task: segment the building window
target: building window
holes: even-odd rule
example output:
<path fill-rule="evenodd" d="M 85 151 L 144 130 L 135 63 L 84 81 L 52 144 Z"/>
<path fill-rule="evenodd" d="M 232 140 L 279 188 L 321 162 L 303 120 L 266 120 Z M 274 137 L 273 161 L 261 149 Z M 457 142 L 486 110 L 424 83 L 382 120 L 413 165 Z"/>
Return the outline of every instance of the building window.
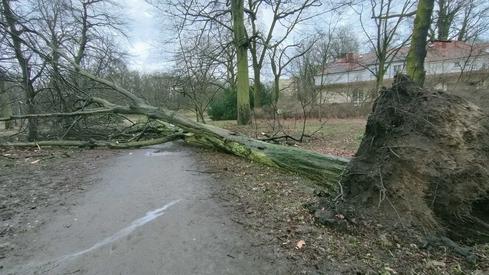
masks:
<path fill-rule="evenodd" d="M 359 106 L 363 103 L 364 99 L 364 93 L 358 90 L 354 90 L 352 94 L 352 102 L 354 106 Z"/>
<path fill-rule="evenodd" d="M 397 64 L 399 65 L 395 65 L 393 66 L 393 70 L 394 74 L 396 74 L 402 72 L 403 68 L 403 65 L 401 64 Z"/>

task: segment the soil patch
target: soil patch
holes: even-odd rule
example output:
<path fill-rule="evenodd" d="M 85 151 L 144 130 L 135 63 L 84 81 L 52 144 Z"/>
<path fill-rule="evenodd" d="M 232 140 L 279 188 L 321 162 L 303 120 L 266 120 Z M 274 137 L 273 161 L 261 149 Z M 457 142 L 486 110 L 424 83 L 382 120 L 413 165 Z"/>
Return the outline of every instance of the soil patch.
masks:
<path fill-rule="evenodd" d="M 233 156 L 202 150 L 201 161 L 209 169 L 201 172 L 211 174 L 217 179 L 215 195 L 223 205 L 227 206 L 234 221 L 242 225 L 266 247 L 275 250 L 279 256 L 289 259 L 297 269 L 290 272 L 296 274 L 448 274 L 464 273 L 481 274 L 489 272 L 489 245 L 475 246 L 474 251 L 480 260 L 475 264 L 470 264 L 462 257 L 454 253 L 449 248 L 422 249 L 423 240 L 406 238 L 401 232 L 393 231 L 372 220 L 366 220 L 345 224 L 345 228 L 339 230 L 317 224 L 314 215 L 304 207 L 318 200 L 316 195 L 322 192 L 312 182 L 299 176 L 249 162 Z M 345 219 L 341 215 L 335 219 Z"/>
<path fill-rule="evenodd" d="M 23 246 L 21 234 L 35 230 L 44 223 L 48 222 L 56 211 L 65 211 L 73 204 L 72 197 L 88 189 L 96 180 L 94 174 L 97 168 L 103 165 L 103 160 L 117 153 L 117 151 L 99 150 L 61 149 L 8 149 L 2 148 L 0 152 L 0 271 L 2 266 L 1 261 Z"/>

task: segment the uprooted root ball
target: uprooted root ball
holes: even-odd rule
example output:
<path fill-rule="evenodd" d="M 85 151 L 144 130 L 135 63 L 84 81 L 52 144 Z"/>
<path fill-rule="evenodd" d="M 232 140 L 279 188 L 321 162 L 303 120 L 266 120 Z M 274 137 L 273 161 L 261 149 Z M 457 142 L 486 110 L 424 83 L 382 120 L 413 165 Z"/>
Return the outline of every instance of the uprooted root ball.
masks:
<path fill-rule="evenodd" d="M 459 97 L 439 91 L 423 89 L 417 86 L 405 77 L 399 76 L 392 88 L 384 90 L 376 101 L 372 113 L 369 117 L 364 137 L 357 153 L 345 172 L 342 181 L 344 198 L 347 206 L 352 206 L 361 215 L 373 214 L 387 222 L 413 226 L 428 234 L 435 233 L 446 233 L 451 237 L 468 241 L 489 241 L 489 121 L 486 115 L 475 105 Z"/>

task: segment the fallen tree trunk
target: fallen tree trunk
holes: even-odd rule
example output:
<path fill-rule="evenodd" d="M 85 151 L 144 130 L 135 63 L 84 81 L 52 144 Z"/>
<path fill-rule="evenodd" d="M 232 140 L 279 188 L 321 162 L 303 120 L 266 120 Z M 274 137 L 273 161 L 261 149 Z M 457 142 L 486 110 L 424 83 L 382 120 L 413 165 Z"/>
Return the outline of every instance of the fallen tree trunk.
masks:
<path fill-rule="evenodd" d="M 165 142 L 179 138 L 183 138 L 186 142 L 211 148 L 245 158 L 255 162 L 297 173 L 317 181 L 323 187 L 332 192 L 336 190 L 341 173 L 349 160 L 331 155 L 325 155 L 293 147 L 272 144 L 247 137 L 238 133 L 209 125 L 199 123 L 180 115 L 173 111 L 148 105 L 123 88 L 104 80 L 98 78 L 85 72 L 84 75 L 109 86 L 132 100 L 132 105 L 124 106 L 114 104 L 100 98 L 93 98 L 92 101 L 101 104 L 103 108 L 88 110 L 82 112 L 39 114 L 38 117 L 70 116 L 87 115 L 105 113 L 144 115 L 151 119 L 158 119 L 174 125 L 187 133 L 184 137 L 182 134 L 139 142 L 117 143 L 102 141 L 68 141 L 70 140 L 8 143 L 0 144 L 0 146 L 63 146 L 94 147 L 104 147 L 117 149 L 136 148 Z M 37 117 L 32 114 L 28 117 Z M 24 118 L 23 115 L 17 118 Z"/>
<path fill-rule="evenodd" d="M 105 107 L 94 111 L 60 114 L 39 114 L 40 117 L 81 115 L 100 113 L 99 110 L 108 111 L 117 114 L 133 114 L 144 115 L 152 119 L 158 119 L 174 125 L 187 133 L 186 135 L 178 134 L 162 138 L 136 142 L 118 143 L 103 141 L 72 141 L 68 140 L 54 141 L 4 143 L 0 146 L 16 146 L 20 147 L 37 146 L 62 146 L 93 147 L 105 147 L 117 149 L 136 148 L 162 143 L 181 138 L 189 143 L 216 149 L 221 151 L 239 156 L 255 162 L 297 173 L 318 181 L 320 185 L 332 191 L 336 189 L 339 178 L 349 160 L 343 158 L 321 154 L 297 148 L 268 143 L 247 137 L 238 133 L 209 125 L 196 122 L 167 109 L 158 108 L 139 102 L 135 105 L 125 106 L 116 105 L 99 98 L 93 98 L 94 101 Z M 32 118 L 37 115 L 28 115 Z"/>
<path fill-rule="evenodd" d="M 33 118 L 40 118 L 61 117 L 70 117 L 88 115 L 104 114 L 113 112 L 113 110 L 104 108 L 100 108 L 98 109 L 93 109 L 86 111 L 79 111 L 67 113 L 55 113 L 35 114 L 17 115 L 13 115 L 2 117 L 0 117 L 0 121 L 7 121 L 24 119 Z"/>
<path fill-rule="evenodd" d="M 116 113 L 127 114 L 136 114 L 145 115 L 153 119 L 159 119 L 174 125 L 188 133 L 185 137 L 186 142 L 216 149 L 221 151 L 239 156 L 266 165 L 283 169 L 297 173 L 318 181 L 324 187 L 332 191 L 336 189 L 341 173 L 349 160 L 342 158 L 329 155 L 325 155 L 301 149 L 273 144 L 268 143 L 247 137 L 238 133 L 213 126 L 196 122 L 167 109 L 154 107 L 149 105 L 140 103 L 136 105 L 128 106 L 118 106 L 101 99 L 94 99 L 99 103 L 112 110 Z"/>
<path fill-rule="evenodd" d="M 179 133 L 159 138 L 140 141 L 121 143 L 105 141 L 95 140 L 82 141 L 78 140 L 54 140 L 31 142 L 14 142 L 0 143 L 0 147 L 35 147 L 39 146 L 56 147 L 60 147 L 67 146 L 87 148 L 104 147 L 114 149 L 125 149 L 140 148 L 142 147 L 160 144 L 185 138 L 183 133 Z"/>
<path fill-rule="evenodd" d="M 144 100 L 125 89 L 110 81 L 96 76 L 81 67 L 62 51 L 56 52 L 67 61 L 70 66 L 64 66 L 89 79 L 106 86 L 130 100 L 130 106 L 121 106 L 113 104 L 103 99 L 97 98 L 92 100 L 97 102 L 110 109 L 113 113 L 126 114 L 139 114 L 168 122 L 192 134 L 186 138 L 187 141 L 210 147 L 270 166 L 284 169 L 301 174 L 318 181 L 331 191 L 336 189 L 341 173 L 348 162 L 347 159 L 326 155 L 291 147 L 287 147 L 263 142 L 226 130 L 198 123 L 179 115 L 172 111 L 148 105 Z M 51 56 L 47 55 L 35 48 L 30 48 L 47 61 L 53 61 Z M 38 33 L 39 36 L 48 41 L 45 37 Z M 29 46 L 25 41 L 21 40 L 24 45 Z"/>

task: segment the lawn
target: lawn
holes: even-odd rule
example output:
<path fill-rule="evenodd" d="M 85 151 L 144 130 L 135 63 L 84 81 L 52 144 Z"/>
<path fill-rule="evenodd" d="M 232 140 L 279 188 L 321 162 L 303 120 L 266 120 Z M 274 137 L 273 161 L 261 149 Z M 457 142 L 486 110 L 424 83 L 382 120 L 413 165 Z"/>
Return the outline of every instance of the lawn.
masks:
<path fill-rule="evenodd" d="M 308 136 L 302 143 L 296 142 L 293 145 L 314 151 L 342 156 L 352 156 L 359 146 L 363 133 L 365 129 L 366 119 L 355 118 L 353 119 L 329 119 L 321 121 L 314 119 L 308 121 L 305 128 L 305 132 Z M 281 120 L 279 126 L 270 120 L 258 120 L 253 125 L 245 126 L 240 126 L 236 125 L 236 121 L 210 121 L 209 124 L 243 133 L 250 136 L 261 139 L 275 135 L 279 136 L 284 135 L 288 135 L 299 139 L 302 129 L 302 120 L 289 119 L 287 120 Z"/>

